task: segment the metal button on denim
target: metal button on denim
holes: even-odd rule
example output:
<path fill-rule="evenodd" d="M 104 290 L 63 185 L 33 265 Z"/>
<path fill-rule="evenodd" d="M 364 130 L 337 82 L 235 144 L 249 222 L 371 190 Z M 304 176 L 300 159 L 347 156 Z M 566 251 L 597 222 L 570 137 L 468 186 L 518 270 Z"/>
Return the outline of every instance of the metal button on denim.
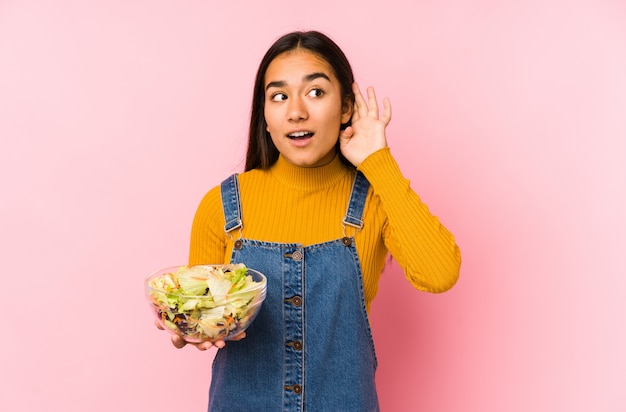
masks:
<path fill-rule="evenodd" d="M 295 306 L 297 306 L 297 307 L 302 305 L 302 299 L 301 297 L 296 295 L 288 299 L 285 299 L 284 302 L 289 303 L 290 303 Z"/>
<path fill-rule="evenodd" d="M 302 260 L 303 256 L 302 252 L 298 251 L 295 251 L 292 255 L 292 259 L 296 261 L 298 261 Z"/>
<path fill-rule="evenodd" d="M 299 296 L 295 296 L 291 298 L 291 303 L 295 306 L 301 306 L 302 304 L 302 298 Z"/>
<path fill-rule="evenodd" d="M 293 347 L 296 350 L 302 350 L 303 346 L 302 342 L 300 340 L 296 340 L 292 342 L 289 342 L 285 345 Z"/>
<path fill-rule="evenodd" d="M 294 393 L 298 394 L 302 393 L 302 386 L 298 384 L 294 384 L 296 385 L 288 385 L 284 387 L 285 390 L 289 390 L 294 392 Z"/>

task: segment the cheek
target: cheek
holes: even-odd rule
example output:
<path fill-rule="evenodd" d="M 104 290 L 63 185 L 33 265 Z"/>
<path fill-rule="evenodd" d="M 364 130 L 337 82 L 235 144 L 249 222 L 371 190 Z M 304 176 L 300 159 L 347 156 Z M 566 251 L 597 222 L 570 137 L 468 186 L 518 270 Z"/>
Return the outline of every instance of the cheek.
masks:
<path fill-rule="evenodd" d="M 282 109 L 279 107 L 274 106 L 272 107 L 265 106 L 263 111 L 265 122 L 267 126 L 267 130 L 275 129 L 279 126 L 284 115 L 281 111 Z"/>
<path fill-rule="evenodd" d="M 278 123 L 270 116 L 265 116 L 266 130 L 270 135 L 273 141 L 275 135 L 279 132 L 280 129 Z"/>

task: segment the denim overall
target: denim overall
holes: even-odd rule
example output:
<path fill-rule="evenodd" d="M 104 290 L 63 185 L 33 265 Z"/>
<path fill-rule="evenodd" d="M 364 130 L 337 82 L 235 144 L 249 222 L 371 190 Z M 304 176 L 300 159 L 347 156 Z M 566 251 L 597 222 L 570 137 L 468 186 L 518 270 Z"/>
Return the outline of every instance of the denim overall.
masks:
<path fill-rule="evenodd" d="M 235 240 L 231 263 L 242 263 L 266 275 L 268 286 L 266 299 L 257 317 L 241 341 L 231 341 L 215 355 L 209 399 L 209 411 L 305 411 L 362 412 L 379 410 L 375 381 L 376 359 L 373 340 L 365 307 L 360 264 L 353 237 L 346 237 L 305 247 L 299 244 L 283 244 L 240 238 Z M 241 235 L 242 219 L 237 175 L 232 175 L 221 184 L 222 200 L 226 222 L 225 231 L 230 234 L 236 228 Z M 361 173 L 356 174 L 345 219 L 336 225 L 352 226 L 355 233 L 363 227 L 361 219 L 369 183 Z"/>

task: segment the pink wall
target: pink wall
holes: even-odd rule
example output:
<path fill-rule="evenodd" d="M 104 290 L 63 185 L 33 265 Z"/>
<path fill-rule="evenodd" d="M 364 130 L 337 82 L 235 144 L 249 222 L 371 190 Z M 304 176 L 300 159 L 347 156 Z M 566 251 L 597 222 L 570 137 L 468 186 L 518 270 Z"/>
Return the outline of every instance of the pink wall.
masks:
<path fill-rule="evenodd" d="M 142 293 L 142 277 L 156 268 L 186 262 L 191 217 L 203 193 L 242 164 L 252 79 L 262 53 L 279 34 L 299 28 L 325 30 L 345 48 L 362 85 L 372 84 L 392 101 L 395 113 L 388 135 L 393 152 L 418 193 L 456 235 L 464 256 L 460 283 L 447 294 L 435 296 L 413 291 L 394 264 L 385 273 L 372 315 L 380 363 L 379 384 L 384 411 L 620 411 L 626 407 L 625 265 L 626 151 L 626 8 L 619 0 L 465 1 L 317 2 L 305 5 L 292 1 L 236 2 L 139 0 L 58 2 L 5 0 L 0 2 L 0 174 L 0 247 L 5 274 L 0 359 L 0 411 L 136 411 L 205 410 L 211 353 L 174 349 L 153 326 Z"/>

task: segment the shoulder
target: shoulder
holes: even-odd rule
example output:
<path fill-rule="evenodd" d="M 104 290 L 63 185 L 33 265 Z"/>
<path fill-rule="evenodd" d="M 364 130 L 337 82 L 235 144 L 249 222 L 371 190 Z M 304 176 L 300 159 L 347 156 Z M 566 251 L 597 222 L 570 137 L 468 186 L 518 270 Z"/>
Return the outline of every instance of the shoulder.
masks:
<path fill-rule="evenodd" d="M 234 177 L 235 175 L 241 192 L 241 186 L 254 187 L 262 180 L 259 179 L 260 171 L 256 170 L 246 172 L 240 173 L 235 173 L 223 178 L 219 183 L 210 189 L 202 198 L 197 210 L 197 215 L 204 215 L 213 217 L 218 214 L 223 215 L 222 196 L 223 184 Z"/>
<path fill-rule="evenodd" d="M 236 174 L 240 183 L 248 184 L 269 179 L 271 174 L 266 170 L 258 169 L 253 169 L 251 170 Z"/>
<path fill-rule="evenodd" d="M 209 190 L 203 197 L 201 201 L 200 206 L 206 206 L 221 203 L 221 195 L 223 188 L 224 184 L 230 181 L 234 176 L 237 180 L 237 182 L 240 186 L 243 183 L 247 184 L 254 183 L 254 181 L 258 180 L 259 170 L 254 170 L 241 173 L 234 173 L 225 177 L 216 185 Z"/>
<path fill-rule="evenodd" d="M 220 185 L 217 185 L 208 191 L 202 198 L 198 206 L 196 213 L 196 220 L 209 220 L 222 210 L 221 203 L 221 194 Z"/>

